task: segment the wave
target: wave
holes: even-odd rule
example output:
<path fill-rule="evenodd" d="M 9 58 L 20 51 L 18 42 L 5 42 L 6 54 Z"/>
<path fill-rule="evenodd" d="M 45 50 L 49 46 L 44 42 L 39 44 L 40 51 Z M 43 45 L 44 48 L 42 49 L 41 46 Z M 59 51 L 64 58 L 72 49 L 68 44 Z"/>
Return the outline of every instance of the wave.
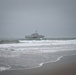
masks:
<path fill-rule="evenodd" d="M 6 66 L 5 64 L 5 66 L 1 66 L 0 69 L 0 71 L 9 70 L 19 70 L 30 69 L 37 68 L 43 66 L 45 64 L 46 64 L 59 61 L 60 59 L 64 57 L 65 56 L 60 56 L 56 59 L 44 62 L 42 62 L 32 67 L 27 68 L 22 65 L 23 66 L 18 67 L 18 65 L 17 65 L 14 67 L 13 68 L 10 64 L 10 66 Z M 64 55 L 67 56 L 69 55 Z M 75 53 L 75 55 L 76 55 L 76 54 Z M 71 54 L 71 56 L 72 56 L 72 55 Z"/>
<path fill-rule="evenodd" d="M 9 70 L 11 69 L 11 66 L 3 64 L 0 64 L 0 71 Z"/>
<path fill-rule="evenodd" d="M 35 41 L 36 40 L 28 41 L 25 40 L 23 44 L 23 42 L 19 43 L 11 44 L 0 44 L 0 56 L 10 57 L 10 53 L 11 55 L 11 57 L 15 57 L 16 55 L 25 54 L 30 54 L 43 53 L 51 53 L 61 51 L 69 51 L 76 50 L 76 40 L 49 40 L 51 41 L 47 40 Z"/>
<path fill-rule="evenodd" d="M 9 70 L 11 68 L 9 67 L 0 67 L 0 71 Z"/>
<path fill-rule="evenodd" d="M 30 40 L 32 41 L 28 40 L 30 41 L 26 40 L 19 40 L 20 43 L 28 43 L 26 44 L 30 43 L 31 45 L 31 43 L 34 44 L 47 44 L 47 43 L 52 45 L 56 45 L 60 44 L 58 45 L 63 44 L 72 44 L 70 43 L 76 44 L 76 39 L 72 39 L 74 40 Z"/>
<path fill-rule="evenodd" d="M 72 44 L 70 43 L 76 44 L 76 39 L 73 39 L 69 40 L 0 40 L 0 44 L 9 44 L 22 43 L 35 45 L 38 44 L 38 45 L 41 44 L 39 45 L 43 44 L 43 45 L 47 44 L 54 45 L 58 45 L 63 44 L 61 45 L 66 44 Z"/>
<path fill-rule="evenodd" d="M 9 66 L 0 66 L 0 71 L 14 69 L 14 70 L 17 69 L 17 70 L 20 69 L 25 69 L 29 68 L 27 69 L 39 67 L 46 63 L 54 62 L 58 61 L 65 55 L 67 55 L 76 54 L 76 40 L 19 40 L 18 39 L 19 43 L 13 43 L 9 44 L 5 43 L 4 44 L 0 44 L 0 64 L 2 63 L 11 65 Z M 14 67 L 14 68 L 12 67 L 13 65 Z"/>
<path fill-rule="evenodd" d="M 62 57 L 63 59 L 63 56 L 58 57 L 56 60 L 54 60 L 48 61 L 39 63 L 39 64 L 34 66 L 34 67 L 27 68 L 23 68 L 19 69 L 21 68 L 17 69 L 10 69 L 13 70 L 18 70 L 29 69 L 37 68 L 41 67 L 45 64 L 46 64 L 59 61 Z"/>
<path fill-rule="evenodd" d="M 44 62 L 42 62 L 32 67 L 28 68 L 23 67 L 23 64 L 22 67 L 24 68 L 20 68 L 14 69 L 16 68 L 13 69 L 11 66 L 11 69 L 10 68 L 5 70 L 20 70 L 29 69 L 37 68 L 43 66 L 45 64 L 55 62 L 59 61 L 63 56 L 58 57 L 56 60 L 54 60 Z"/>
<path fill-rule="evenodd" d="M 40 67 L 44 65 L 43 64 L 54 62 L 56 62 L 60 60 L 63 56 L 58 57 L 56 60 L 47 61 L 49 62 L 44 62 L 39 64 Z"/>

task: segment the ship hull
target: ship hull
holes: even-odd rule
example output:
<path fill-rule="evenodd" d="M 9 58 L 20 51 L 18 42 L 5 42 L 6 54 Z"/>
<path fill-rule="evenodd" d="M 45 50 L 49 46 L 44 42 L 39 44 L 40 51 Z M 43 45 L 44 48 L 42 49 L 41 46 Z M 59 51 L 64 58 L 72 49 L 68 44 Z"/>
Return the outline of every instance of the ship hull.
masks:
<path fill-rule="evenodd" d="M 30 40 L 40 40 L 44 38 L 44 36 L 36 37 L 26 36 L 25 39 Z"/>

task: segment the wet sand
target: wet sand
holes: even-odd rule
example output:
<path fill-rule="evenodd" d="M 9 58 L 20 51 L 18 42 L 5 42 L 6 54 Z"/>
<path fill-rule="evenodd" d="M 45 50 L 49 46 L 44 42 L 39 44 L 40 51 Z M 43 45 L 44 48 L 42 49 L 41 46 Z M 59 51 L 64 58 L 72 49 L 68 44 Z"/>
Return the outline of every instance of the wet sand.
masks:
<path fill-rule="evenodd" d="M 76 75 L 76 55 L 71 55 L 73 56 L 66 56 L 62 57 L 59 61 L 45 64 L 42 66 L 38 68 L 29 69 L 25 70 L 18 70 L 4 71 L 0 72 L 0 75 Z"/>

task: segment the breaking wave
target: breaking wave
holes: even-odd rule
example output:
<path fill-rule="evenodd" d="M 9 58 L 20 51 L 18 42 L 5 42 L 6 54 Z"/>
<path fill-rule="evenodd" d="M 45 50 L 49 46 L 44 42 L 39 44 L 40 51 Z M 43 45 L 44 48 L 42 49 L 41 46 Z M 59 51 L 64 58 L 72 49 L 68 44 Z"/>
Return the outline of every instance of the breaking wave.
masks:
<path fill-rule="evenodd" d="M 19 40 L 18 39 L 19 43 L 12 43 L 6 44 L 8 43 L 0 44 L 0 64 L 5 64 L 0 66 L 0 71 L 6 70 L 10 70 L 11 68 L 11 70 L 26 69 L 38 67 L 43 65 L 44 63 L 55 62 L 59 60 L 64 56 L 68 55 L 72 55 L 76 54 L 76 40 L 74 39 L 70 40 Z M 10 66 L 7 66 L 8 65 Z"/>

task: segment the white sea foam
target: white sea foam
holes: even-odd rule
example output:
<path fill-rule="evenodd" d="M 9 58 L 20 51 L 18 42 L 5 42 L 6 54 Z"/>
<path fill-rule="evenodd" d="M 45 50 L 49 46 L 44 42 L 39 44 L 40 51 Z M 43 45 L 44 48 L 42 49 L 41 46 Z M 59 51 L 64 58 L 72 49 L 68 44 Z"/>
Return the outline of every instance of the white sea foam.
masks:
<path fill-rule="evenodd" d="M 49 62 L 40 63 L 40 67 L 41 66 L 46 63 L 56 62 L 60 60 L 63 56 L 58 57 L 56 60 L 47 61 Z"/>
<path fill-rule="evenodd" d="M 27 42 L 23 41 L 25 43 L 20 42 L 22 43 L 12 44 L 0 44 L 0 48 L 4 48 L 13 47 L 17 47 L 15 48 L 20 47 L 24 47 L 28 46 L 29 47 L 42 46 L 48 46 L 55 45 L 59 45 L 72 44 L 76 44 L 76 40 L 65 40 L 67 41 L 63 40 L 45 40 L 41 41 L 25 41 Z"/>
<path fill-rule="evenodd" d="M 40 67 L 45 63 L 40 63 L 39 65 Z"/>
<path fill-rule="evenodd" d="M 48 63 L 55 62 L 59 61 L 63 56 L 58 57 L 56 60 L 47 61 L 45 62 L 41 62 L 38 66 L 32 67 L 33 68 L 37 68 L 43 66 L 43 65 Z M 27 68 L 30 69 L 31 69 L 31 68 Z"/>
<path fill-rule="evenodd" d="M 5 56 L 10 57 L 10 55 L 7 54 L 11 54 L 11 58 L 12 57 L 16 56 L 17 54 L 17 56 L 21 54 L 30 54 L 43 53 L 51 53 L 61 51 L 66 51 L 75 50 L 76 48 L 76 40 L 44 40 L 38 41 L 34 40 L 28 41 L 26 40 L 22 41 L 24 40 L 20 40 L 21 43 L 11 44 L 0 44 L 0 50 L 1 54 L 4 54 L 1 56 Z"/>
<path fill-rule="evenodd" d="M 41 41 L 37 40 L 39 41 L 34 40 L 30 40 L 29 41 L 27 40 L 26 40 L 22 41 L 24 40 L 20 40 L 19 39 L 20 43 L 10 44 L 0 44 L 0 59 L 1 63 L 12 65 L 14 65 L 14 66 L 18 64 L 20 66 L 25 65 L 24 66 L 26 70 L 26 66 L 28 68 L 34 67 L 38 67 L 41 66 L 46 63 L 55 62 L 61 59 L 63 56 L 64 55 L 76 54 L 75 52 L 70 53 L 70 51 L 75 51 L 76 49 L 76 40 L 39 40 Z M 5 70 L 11 69 L 9 68 L 11 67 L 7 67 L 3 66 L 4 67 L 0 67 L 0 71 Z M 62 52 L 62 53 L 58 55 L 58 54 L 56 56 L 56 53 L 59 53 L 61 52 Z M 18 68 L 21 69 L 20 67 Z"/>
<path fill-rule="evenodd" d="M 12 67 L 0 67 L 0 71 L 8 70 Z"/>

